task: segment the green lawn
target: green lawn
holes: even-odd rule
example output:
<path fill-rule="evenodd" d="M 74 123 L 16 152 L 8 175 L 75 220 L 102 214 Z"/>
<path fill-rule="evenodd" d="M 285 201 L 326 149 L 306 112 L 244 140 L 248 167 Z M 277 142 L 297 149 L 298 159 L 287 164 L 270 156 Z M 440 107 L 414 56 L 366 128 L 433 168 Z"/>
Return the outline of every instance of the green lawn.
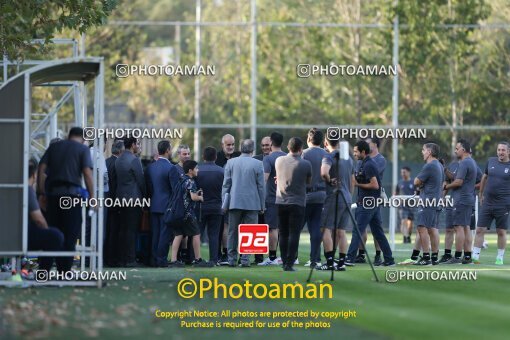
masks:
<path fill-rule="evenodd" d="M 23 289 L 0 288 L 0 338 L 30 338 L 34 337 L 71 338 L 94 337 L 115 338 L 123 336 L 140 338 L 158 336 L 174 339 L 250 338 L 263 335 L 285 339 L 301 339 L 313 337 L 336 338 L 341 337 L 370 339 L 375 338 L 418 339 L 443 338 L 478 338 L 507 339 L 510 304 L 508 289 L 510 282 L 510 265 L 495 266 L 496 240 L 495 235 L 488 235 L 490 248 L 482 252 L 482 261 L 487 264 L 467 267 L 477 271 L 477 281 L 405 281 L 388 284 L 384 279 L 387 268 L 376 268 L 381 283 L 375 283 L 368 265 L 359 265 L 344 272 L 335 273 L 333 299 L 315 300 L 265 300 L 181 299 L 176 292 L 176 284 L 183 277 L 216 277 L 223 283 L 243 283 L 247 278 L 251 283 L 305 282 L 309 269 L 299 265 L 295 273 L 282 272 L 281 268 L 253 267 L 249 269 L 220 267 L 207 269 L 142 269 L 128 270 L 128 280 L 124 282 L 112 282 L 103 289 L 90 288 L 52 287 Z M 176 319 L 159 319 L 154 316 L 156 310 L 166 311 L 193 310 L 220 311 L 225 309 L 244 311 L 294 311 L 298 310 L 331 311 L 356 310 L 357 317 L 331 323 L 331 329 L 321 329 L 182 329 Z M 300 250 L 300 263 L 306 263 L 308 250 L 307 235 L 303 234 Z M 401 260 L 409 256 L 410 249 L 408 245 L 397 244 L 396 259 Z M 315 272 L 313 281 L 329 282 L 330 273 Z M 426 267 L 425 270 L 467 269 L 460 266 L 448 266 Z M 408 270 L 417 269 L 409 265 Z M 392 269 L 406 269 L 400 266 Z"/>

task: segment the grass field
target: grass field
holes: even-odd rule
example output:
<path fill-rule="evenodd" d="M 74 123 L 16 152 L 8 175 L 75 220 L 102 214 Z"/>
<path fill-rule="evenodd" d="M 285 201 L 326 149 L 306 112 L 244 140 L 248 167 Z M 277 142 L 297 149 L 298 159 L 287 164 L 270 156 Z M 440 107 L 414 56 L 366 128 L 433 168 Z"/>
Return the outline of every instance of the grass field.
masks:
<path fill-rule="evenodd" d="M 489 248 L 482 253 L 483 265 L 463 266 L 439 266 L 419 268 L 425 270 L 476 270 L 477 281 L 404 281 L 387 284 L 385 277 L 386 268 L 376 268 L 381 283 L 376 283 L 368 265 L 359 265 L 344 272 L 335 272 L 333 299 L 299 300 L 284 299 L 276 300 L 241 300 L 204 298 L 182 299 L 177 295 L 176 284 L 183 277 L 217 277 L 223 283 L 242 283 L 246 279 L 253 283 L 305 282 L 309 270 L 301 265 L 306 262 L 308 252 L 307 235 L 303 234 L 300 249 L 300 264 L 296 273 L 283 272 L 281 268 L 253 267 L 249 269 L 221 267 L 202 269 L 163 269 L 143 268 L 128 270 L 128 281 L 111 282 L 103 289 L 90 288 L 52 287 L 23 289 L 0 288 L 0 339 L 41 337 L 64 338 L 98 337 L 105 338 L 132 337 L 139 338 L 161 336 L 172 339 L 244 339 L 263 335 L 281 339 L 301 339 L 313 337 L 332 339 L 341 337 L 371 339 L 412 339 L 447 338 L 451 339 L 474 338 L 509 339 L 510 299 L 508 289 L 510 285 L 510 265 L 495 266 L 496 242 L 495 234 L 488 235 Z M 329 329 L 226 329 L 185 329 L 180 327 L 178 320 L 155 318 L 155 311 L 193 310 L 220 311 L 228 308 L 233 311 L 295 311 L 299 310 L 328 311 L 355 310 L 358 317 L 339 321 L 332 321 Z M 410 245 L 397 244 L 396 261 L 410 256 Z M 330 272 L 314 272 L 313 281 L 329 282 Z M 391 268 L 417 270 L 413 266 Z M 508 254 L 505 261 L 510 263 Z"/>

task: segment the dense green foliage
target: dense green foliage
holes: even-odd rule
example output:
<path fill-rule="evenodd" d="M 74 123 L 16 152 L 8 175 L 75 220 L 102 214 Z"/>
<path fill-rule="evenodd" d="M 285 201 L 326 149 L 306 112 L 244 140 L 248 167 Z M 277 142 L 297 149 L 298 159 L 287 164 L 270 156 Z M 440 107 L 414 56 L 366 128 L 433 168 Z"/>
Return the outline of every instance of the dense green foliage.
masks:
<path fill-rule="evenodd" d="M 508 130 L 463 129 L 463 126 L 491 125 L 508 128 L 510 100 L 510 41 L 509 28 L 483 28 L 487 24 L 510 23 L 509 0 L 436 0 L 426 1 L 400 0 L 396 6 L 394 1 L 327 0 L 323 1 L 299 0 L 257 0 L 257 124 L 284 124 L 303 125 L 302 129 L 285 130 L 285 135 L 304 134 L 312 125 L 392 125 L 392 76 L 330 76 L 299 78 L 296 74 L 296 64 L 341 64 L 388 65 L 392 63 L 393 37 L 393 19 L 398 15 L 400 25 L 399 62 L 399 121 L 401 125 L 441 125 L 447 129 L 428 130 L 427 137 L 440 143 L 444 156 L 449 154 L 456 139 L 464 136 L 473 142 L 476 159 L 482 160 L 495 153 L 495 142 L 506 138 Z M 157 62 L 144 47 L 173 47 L 169 60 L 192 66 L 195 62 L 195 25 L 160 25 L 161 21 L 195 22 L 195 1 L 135 1 L 120 1 L 104 25 L 90 29 L 87 33 L 87 55 L 104 56 L 107 70 L 106 85 L 106 121 L 157 124 L 194 123 L 195 78 L 174 76 L 116 78 L 115 67 L 118 63 L 140 64 Z M 239 139 L 248 137 L 251 110 L 250 1 L 202 0 L 202 22 L 232 22 L 232 25 L 201 26 L 201 65 L 216 65 L 216 76 L 200 78 L 200 110 L 203 123 L 230 123 L 240 125 L 232 132 Z M 267 24 L 271 22 L 379 24 L 383 27 L 293 27 Z M 400 141 L 401 161 L 420 161 L 421 141 Z M 225 129 L 209 129 L 202 130 L 202 145 L 211 144 L 217 146 Z M 119 21 L 154 21 L 149 27 L 126 24 Z M 382 150 L 390 157 L 389 141 L 384 141 Z M 258 138 L 268 133 L 270 129 L 258 127 Z M 192 128 L 185 131 L 186 142 L 191 144 Z M 457 24 L 474 24 L 482 27 L 461 27 Z M 65 31 L 60 36 L 69 37 L 73 32 Z"/>

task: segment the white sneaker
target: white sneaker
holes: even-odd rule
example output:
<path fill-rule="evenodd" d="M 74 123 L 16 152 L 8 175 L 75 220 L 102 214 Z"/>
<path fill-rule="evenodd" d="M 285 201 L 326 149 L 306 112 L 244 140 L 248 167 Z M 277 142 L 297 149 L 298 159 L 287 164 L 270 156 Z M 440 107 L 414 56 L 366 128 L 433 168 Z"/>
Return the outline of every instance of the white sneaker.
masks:
<path fill-rule="evenodd" d="M 294 260 L 294 265 L 299 265 L 299 260 L 297 257 L 295 261 Z"/>
<path fill-rule="evenodd" d="M 281 259 L 279 258 L 272 260 L 268 257 L 263 262 L 259 263 L 258 262 L 258 266 L 263 266 L 278 265 L 278 259 L 280 259 L 280 265 L 281 263 Z"/>
<path fill-rule="evenodd" d="M 489 247 L 488 242 L 486 241 L 484 241 L 482 247 L 482 249 L 488 249 Z"/>
<path fill-rule="evenodd" d="M 283 261 L 282 261 L 281 257 L 278 257 L 273 261 L 276 262 L 276 265 L 283 265 Z"/>

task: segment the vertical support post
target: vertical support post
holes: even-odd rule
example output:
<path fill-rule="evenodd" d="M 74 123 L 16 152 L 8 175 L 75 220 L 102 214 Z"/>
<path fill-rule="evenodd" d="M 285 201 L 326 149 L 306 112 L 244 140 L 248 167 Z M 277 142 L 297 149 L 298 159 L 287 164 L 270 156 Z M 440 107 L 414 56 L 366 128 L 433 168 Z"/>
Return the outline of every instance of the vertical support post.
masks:
<path fill-rule="evenodd" d="M 57 137 L 57 132 L 58 128 L 57 125 L 57 121 L 58 111 L 55 112 L 55 113 L 50 116 L 49 133 L 48 139 L 50 140 L 56 137 Z M 49 140 L 47 145 L 49 146 Z"/>
<path fill-rule="evenodd" d="M 22 237 L 22 246 L 23 254 L 26 254 L 28 250 L 28 165 L 30 153 L 30 140 L 31 106 L 31 95 L 30 74 L 24 74 L 24 119 L 23 126 L 24 134 L 23 157 L 23 186 L 22 190 L 23 194 Z"/>
<path fill-rule="evenodd" d="M 179 24 L 178 23 L 175 27 L 175 54 L 174 61 L 176 65 L 179 65 L 180 63 L 181 46 L 181 25 Z"/>
<path fill-rule="evenodd" d="M 79 126 L 84 127 L 87 125 L 87 98 L 86 87 L 84 83 L 80 81 L 79 86 L 79 96 L 81 100 L 81 105 L 79 105 L 79 109 L 81 110 L 77 116 L 76 114 L 75 121 L 75 126 Z M 85 33 L 81 33 L 80 41 L 79 56 L 81 57 L 85 57 L 85 40 L 86 36 Z"/>
<path fill-rule="evenodd" d="M 7 82 L 8 78 L 8 61 L 7 56 L 5 53 L 3 56 L 3 76 L 2 83 L 3 83 Z"/>
<path fill-rule="evenodd" d="M 81 124 L 78 124 L 82 119 L 77 118 L 81 116 L 83 112 L 82 103 L 83 98 L 82 91 L 82 87 L 83 83 L 77 81 L 73 83 L 73 97 L 74 101 L 75 121 L 75 125 L 78 126 Z M 78 42 L 74 39 L 73 40 L 73 57 L 77 57 L 81 54 L 80 53 L 78 46 Z M 82 43 L 82 39 L 80 39 L 80 44 Z"/>
<path fill-rule="evenodd" d="M 257 31 L 256 4 L 256 0 L 251 0 L 251 28 L 252 26 L 251 35 L 251 106 L 250 129 L 250 137 L 255 143 L 255 147 L 254 154 L 257 150 L 257 131 L 256 127 L 257 121 L 257 59 Z"/>
<path fill-rule="evenodd" d="M 195 78 L 195 86 L 194 115 L 194 157 L 195 161 L 199 161 L 199 158 L 201 151 L 200 139 L 201 133 L 200 102 L 200 79 L 197 75 Z M 200 24 L 201 18 L 201 0 L 196 0 L 196 24 L 195 28 L 196 48 L 196 63 L 197 69 L 200 65 L 201 51 L 201 28 Z"/>
<path fill-rule="evenodd" d="M 102 60 L 100 64 L 100 71 L 98 77 L 99 96 L 98 101 L 98 110 L 99 108 L 98 121 L 100 127 L 104 126 L 104 61 Z M 104 215 L 104 209 L 100 209 L 98 219 L 99 219 L 98 228 L 98 273 L 102 272 L 103 268 L 103 254 L 104 232 L 105 228 L 104 223 L 105 220 Z M 102 198 L 104 193 L 104 175 L 99 180 L 99 197 Z M 104 141 L 100 140 L 99 144 L 100 152 L 103 152 L 104 148 Z M 98 286 L 101 287 L 102 285 L 101 279 L 98 279 Z"/>
<path fill-rule="evenodd" d="M 392 115 L 392 128 L 398 128 L 399 112 L 398 108 L 399 102 L 399 77 L 398 72 L 393 78 L 393 91 L 392 102 L 393 106 Z M 398 140 L 393 138 L 392 143 L 392 181 L 391 192 L 396 187 L 398 180 Z M 393 22 L 393 65 L 398 67 L 399 61 L 399 19 L 396 15 Z M 390 212 L 390 222 L 389 226 L 390 230 L 390 244 L 393 251 L 395 247 L 395 232 L 397 220 L 396 212 Z M 398 0 L 395 1 L 395 7 L 398 3 Z"/>
<path fill-rule="evenodd" d="M 79 106 L 79 114 L 75 118 L 75 126 L 87 127 L 87 90 L 84 82 L 79 82 L 79 97 L 81 102 Z M 81 270 L 84 271 L 85 269 L 85 256 L 86 252 L 85 248 L 86 244 L 86 224 L 87 212 L 84 207 L 82 210 L 82 223 L 81 238 L 80 242 L 82 249 L 80 258 L 81 262 Z M 85 40 L 86 36 L 83 32 L 80 37 L 80 41 L 79 54 L 80 57 L 85 57 Z"/>

